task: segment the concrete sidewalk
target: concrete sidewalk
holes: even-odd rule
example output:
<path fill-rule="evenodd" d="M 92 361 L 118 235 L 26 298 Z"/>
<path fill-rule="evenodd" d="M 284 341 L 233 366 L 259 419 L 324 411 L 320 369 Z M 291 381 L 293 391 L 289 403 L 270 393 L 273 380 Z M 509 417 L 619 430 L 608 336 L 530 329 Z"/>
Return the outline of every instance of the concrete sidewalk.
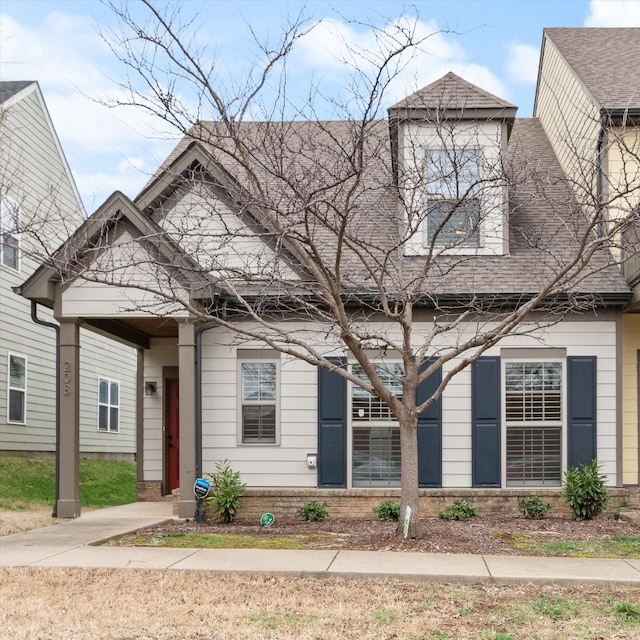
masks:
<path fill-rule="evenodd" d="M 173 518 L 171 502 L 139 503 L 89 512 L 76 519 L 52 526 L 0 538 L 0 566 L 72 567 L 91 568 L 143 568 L 150 569 L 252 573 L 256 572 L 279 573 L 300 576 L 362 578 L 392 578 L 418 581 L 473 582 L 610 583 L 634 584 L 640 586 L 640 560 L 561 558 L 506 556 L 322 550 L 318 551 L 302 551 L 239 549 L 182 549 L 91 546 L 103 540 Z"/>

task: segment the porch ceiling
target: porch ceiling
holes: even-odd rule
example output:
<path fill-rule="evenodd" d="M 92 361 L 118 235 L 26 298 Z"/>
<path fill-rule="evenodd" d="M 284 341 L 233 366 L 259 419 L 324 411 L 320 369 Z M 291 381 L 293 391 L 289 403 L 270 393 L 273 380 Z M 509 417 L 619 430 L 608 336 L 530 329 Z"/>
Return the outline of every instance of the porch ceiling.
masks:
<path fill-rule="evenodd" d="M 93 330 L 137 347 L 150 348 L 150 338 L 178 338 L 178 324 L 176 320 L 171 318 L 138 318 L 122 317 L 117 319 L 111 318 L 98 318 L 84 319 L 84 324 Z"/>

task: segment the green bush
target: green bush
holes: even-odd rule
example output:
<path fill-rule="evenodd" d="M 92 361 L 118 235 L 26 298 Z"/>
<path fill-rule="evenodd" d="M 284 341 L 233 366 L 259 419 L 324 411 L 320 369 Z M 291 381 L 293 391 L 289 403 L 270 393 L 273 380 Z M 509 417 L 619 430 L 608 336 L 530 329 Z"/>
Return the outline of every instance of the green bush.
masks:
<path fill-rule="evenodd" d="M 239 508 L 240 499 L 245 491 L 246 485 L 240 481 L 240 472 L 234 472 L 231 468 L 227 459 L 216 463 L 216 472 L 208 476 L 211 481 L 210 497 L 208 498 L 208 502 L 213 512 L 215 519 L 221 522 L 227 523 L 231 522 L 236 515 Z"/>
<path fill-rule="evenodd" d="M 551 504 L 544 502 L 539 496 L 531 496 L 525 498 L 519 502 L 518 507 L 519 511 L 528 519 L 542 519 L 546 517 L 551 509 Z"/>
<path fill-rule="evenodd" d="M 328 516 L 327 504 L 325 501 L 321 504 L 316 501 L 310 501 L 296 511 L 296 516 L 301 519 L 309 521 L 320 521 L 325 520 Z"/>
<path fill-rule="evenodd" d="M 570 507 L 574 520 L 590 520 L 601 514 L 606 508 L 609 499 L 605 476 L 599 472 L 599 467 L 595 459 L 588 465 L 583 464 L 579 467 L 571 467 L 565 473 L 562 495 Z"/>
<path fill-rule="evenodd" d="M 377 506 L 373 508 L 374 513 L 382 520 L 386 522 L 397 522 L 400 517 L 400 505 L 391 501 L 384 501 Z"/>
<path fill-rule="evenodd" d="M 478 514 L 476 506 L 465 501 L 457 499 L 452 505 L 439 512 L 439 518 L 446 520 L 466 520 L 477 516 Z"/>

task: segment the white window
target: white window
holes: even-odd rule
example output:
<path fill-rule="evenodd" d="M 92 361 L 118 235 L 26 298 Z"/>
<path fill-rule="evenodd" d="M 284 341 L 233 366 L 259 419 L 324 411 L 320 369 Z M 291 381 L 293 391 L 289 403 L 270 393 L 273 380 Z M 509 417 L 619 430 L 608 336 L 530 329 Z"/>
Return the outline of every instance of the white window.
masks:
<path fill-rule="evenodd" d="M 398 421 L 385 402 L 352 383 L 351 388 L 352 467 L 352 487 L 400 486 L 400 434 Z M 387 387 L 394 395 L 401 397 L 403 392 L 402 381 L 404 374 L 404 369 L 401 363 L 374 364 L 377 373 Z M 363 380 L 368 379 L 361 366 L 355 363 L 352 367 L 352 372 Z"/>
<path fill-rule="evenodd" d="M 240 412 L 240 443 L 245 444 L 278 444 L 279 399 L 279 361 L 273 360 L 247 360 L 239 362 Z"/>
<path fill-rule="evenodd" d="M 119 415 L 120 395 L 119 382 L 104 378 L 98 378 L 98 430 L 108 432 L 119 432 Z"/>
<path fill-rule="evenodd" d="M 543 485 L 560 486 L 562 477 L 563 403 L 563 363 L 559 361 L 523 361 L 505 363 L 504 377 L 505 382 L 506 466 L 507 486 Z"/>
<path fill-rule="evenodd" d="M 25 357 L 13 354 L 8 354 L 8 413 L 7 418 L 9 423 L 25 424 L 26 420 L 26 403 L 27 381 L 26 368 L 27 370 L 27 361 Z"/>
<path fill-rule="evenodd" d="M 19 237 L 18 233 L 20 226 L 20 206 L 14 200 L 3 194 L 0 197 L 0 249 L 2 265 L 11 269 L 18 271 L 20 267 Z"/>
<path fill-rule="evenodd" d="M 426 233 L 424 235 L 424 242 L 428 247 L 432 243 L 438 246 L 454 247 L 461 245 L 478 245 L 480 241 L 480 201 L 478 195 L 480 179 L 479 158 L 479 151 L 473 148 L 457 149 L 434 148 L 427 150 L 425 160 L 427 203 Z"/>

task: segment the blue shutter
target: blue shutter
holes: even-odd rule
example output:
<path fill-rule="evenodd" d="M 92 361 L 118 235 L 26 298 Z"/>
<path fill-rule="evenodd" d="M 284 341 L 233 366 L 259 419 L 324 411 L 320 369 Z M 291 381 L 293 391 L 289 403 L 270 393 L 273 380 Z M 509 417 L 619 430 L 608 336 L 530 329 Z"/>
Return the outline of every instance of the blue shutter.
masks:
<path fill-rule="evenodd" d="M 581 464 L 590 464 L 597 456 L 596 433 L 596 411 L 597 357 L 567 357 L 567 370 L 568 386 L 567 392 L 568 402 L 568 466 L 577 466 Z"/>
<path fill-rule="evenodd" d="M 420 487 L 442 487 L 442 402 L 441 398 L 424 411 L 418 418 L 417 432 L 418 444 L 418 474 Z M 420 404 L 428 399 L 435 391 L 442 380 L 442 370 L 438 369 L 418 387 L 416 395 L 416 403 Z M 421 370 L 426 369 L 434 360 L 428 360 L 421 365 Z"/>
<path fill-rule="evenodd" d="M 472 483 L 474 487 L 501 487 L 501 422 L 500 357 L 481 357 L 471 365 L 472 381 Z"/>
<path fill-rule="evenodd" d="M 347 462 L 347 443 L 346 439 L 347 425 L 347 387 L 346 380 L 338 374 L 318 367 L 318 488 L 346 488 Z M 342 367 L 346 367 L 346 358 L 327 358 L 333 363 Z"/>

